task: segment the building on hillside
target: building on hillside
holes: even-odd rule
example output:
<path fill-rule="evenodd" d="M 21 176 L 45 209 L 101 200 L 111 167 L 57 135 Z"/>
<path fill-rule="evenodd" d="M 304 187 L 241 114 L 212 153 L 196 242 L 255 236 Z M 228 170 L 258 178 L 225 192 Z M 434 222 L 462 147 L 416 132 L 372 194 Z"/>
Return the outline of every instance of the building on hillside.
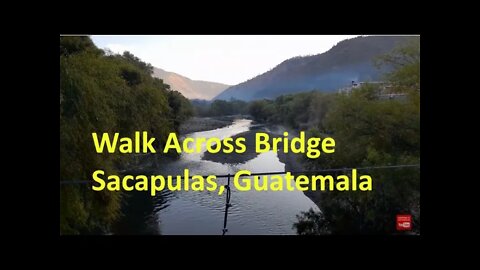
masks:
<path fill-rule="evenodd" d="M 372 85 L 376 85 L 380 88 L 379 95 L 378 94 L 379 99 L 402 99 L 407 95 L 404 93 L 394 93 L 390 84 L 386 82 L 381 81 L 377 81 L 361 82 L 351 81 L 351 83 L 349 86 L 338 89 L 338 93 L 343 94 L 349 95 L 353 90 L 357 89 L 366 84 Z"/>

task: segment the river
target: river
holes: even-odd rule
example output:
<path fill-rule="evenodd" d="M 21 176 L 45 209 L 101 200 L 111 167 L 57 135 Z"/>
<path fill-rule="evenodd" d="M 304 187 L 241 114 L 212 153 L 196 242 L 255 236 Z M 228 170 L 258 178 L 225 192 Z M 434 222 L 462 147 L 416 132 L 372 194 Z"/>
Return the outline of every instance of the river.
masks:
<path fill-rule="evenodd" d="M 175 192 L 165 191 L 153 199 L 153 208 L 149 210 L 134 210 L 134 218 L 139 219 L 143 216 L 143 222 L 148 223 L 148 233 L 160 233 L 166 235 L 202 234 L 217 235 L 222 233 L 225 205 L 225 192 L 221 197 L 215 192 L 199 192 L 185 191 Z M 318 211 L 318 207 L 300 191 L 237 191 L 232 184 L 231 202 L 232 206 L 229 210 L 227 229 L 229 235 L 276 235 L 295 234 L 292 224 L 297 221 L 296 215 L 311 208 Z M 260 154 L 256 157 L 242 164 L 225 164 L 201 159 L 206 148 L 203 146 L 201 153 L 189 154 L 182 154 L 179 159 L 162 165 L 157 174 L 168 175 L 182 175 L 185 168 L 190 169 L 190 174 L 207 175 L 233 174 L 243 169 L 254 172 L 283 171 L 286 165 L 280 161 L 276 153 L 272 151 Z M 252 126 L 251 120 L 243 119 L 238 119 L 229 126 L 213 130 L 191 133 L 182 137 L 216 137 L 223 139 L 249 130 Z M 217 178 L 218 184 L 226 184 L 226 178 Z M 130 203 L 130 208 L 139 207 L 134 203 Z"/>

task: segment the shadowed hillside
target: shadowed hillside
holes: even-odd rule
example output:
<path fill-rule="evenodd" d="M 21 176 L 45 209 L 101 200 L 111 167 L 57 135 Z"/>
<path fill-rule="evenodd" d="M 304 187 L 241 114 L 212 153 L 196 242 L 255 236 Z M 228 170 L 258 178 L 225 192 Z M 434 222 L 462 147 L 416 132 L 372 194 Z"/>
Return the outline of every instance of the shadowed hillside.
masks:
<path fill-rule="evenodd" d="M 373 61 L 378 56 L 384 54 L 408 40 L 417 37 L 393 36 L 372 36 L 368 37 L 359 37 L 342 41 L 326 52 L 318 55 L 291 58 L 281 63 L 271 70 L 240 84 L 230 87 L 214 98 L 228 100 L 232 98 L 244 100 L 252 100 L 266 98 L 274 98 L 285 94 L 315 90 L 330 92 L 349 85 L 353 81 L 374 81 L 380 79 L 385 70 L 380 70 L 375 67 Z"/>

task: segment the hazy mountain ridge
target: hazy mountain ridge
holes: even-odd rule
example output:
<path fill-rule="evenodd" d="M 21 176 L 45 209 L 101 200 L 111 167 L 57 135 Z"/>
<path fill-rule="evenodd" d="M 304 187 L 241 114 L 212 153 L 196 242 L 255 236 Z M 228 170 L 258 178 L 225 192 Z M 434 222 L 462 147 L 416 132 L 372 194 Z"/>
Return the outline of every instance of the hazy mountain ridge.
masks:
<path fill-rule="evenodd" d="M 154 67 L 154 71 L 153 76 L 162 79 L 165 83 L 170 85 L 171 89 L 178 91 L 183 94 L 186 98 L 191 99 L 199 99 L 210 100 L 217 95 L 229 87 L 229 85 L 213 82 L 204 81 L 198 80 L 194 80 L 173 72 L 169 72 L 159 68 Z"/>
<path fill-rule="evenodd" d="M 384 70 L 380 70 L 374 67 L 373 60 L 378 56 L 389 52 L 394 48 L 414 37 L 400 36 L 371 36 L 367 37 L 358 37 L 341 41 L 325 53 L 310 56 L 296 57 L 284 61 L 272 69 L 243 83 L 230 87 L 214 98 L 227 100 L 234 98 L 244 100 L 249 100 L 265 98 L 274 98 L 280 95 L 284 94 L 315 90 L 330 92 L 349 85 L 353 81 L 372 81 L 379 80 Z"/>

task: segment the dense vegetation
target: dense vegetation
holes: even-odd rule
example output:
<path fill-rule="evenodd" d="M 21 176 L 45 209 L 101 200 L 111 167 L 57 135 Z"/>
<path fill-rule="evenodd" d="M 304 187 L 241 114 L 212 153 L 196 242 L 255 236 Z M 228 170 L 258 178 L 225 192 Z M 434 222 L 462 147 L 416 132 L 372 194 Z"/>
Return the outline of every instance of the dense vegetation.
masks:
<path fill-rule="evenodd" d="M 334 99 L 334 95 L 315 91 L 281 96 L 273 100 L 266 100 L 268 99 L 253 101 L 249 104 L 249 114 L 253 116 L 256 121 L 267 123 L 271 123 L 284 125 L 298 130 L 317 129 L 323 130 L 325 129 L 323 120 L 328 110 L 333 103 Z"/>
<path fill-rule="evenodd" d="M 192 104 L 194 108 L 195 115 L 202 117 L 209 117 L 231 115 L 245 115 L 249 113 L 248 107 L 249 103 L 241 100 L 231 99 L 230 101 L 218 100 L 213 101 L 199 100 L 192 100 Z"/>
<path fill-rule="evenodd" d="M 377 64 L 387 65 L 391 70 L 385 77 L 388 82 L 388 88 L 373 84 L 363 86 L 349 94 L 326 94 L 315 92 L 281 96 L 273 100 L 260 100 L 251 102 L 249 109 L 250 113 L 257 121 L 282 124 L 300 130 L 308 130 L 309 136 L 325 137 L 332 136 L 336 141 L 336 150 L 334 155 L 328 155 L 312 160 L 305 160 L 306 167 L 311 170 L 330 168 L 347 168 L 420 163 L 420 49 L 418 39 L 379 58 Z M 295 226 L 299 234 L 312 234 L 391 233 L 395 232 L 395 214 L 413 214 L 414 230 L 420 230 L 420 177 L 419 168 L 382 169 L 363 171 L 374 178 L 373 192 L 321 192 L 320 196 L 315 196 L 322 212 L 316 213 L 312 211 L 298 215 L 299 222 Z M 388 93 L 405 94 L 397 98 L 389 99 Z"/>
<path fill-rule="evenodd" d="M 102 169 L 108 174 L 119 174 L 118 170 L 128 161 L 130 155 L 96 154 L 92 141 L 91 133 L 119 132 L 121 136 L 133 136 L 134 131 L 147 131 L 153 136 L 159 139 L 159 143 L 165 143 L 161 139 L 166 137 L 169 133 L 177 130 L 181 122 L 193 114 L 193 110 L 188 100 L 160 80 L 151 76 L 153 67 L 126 51 L 123 55 L 106 54 L 95 46 L 89 37 L 60 37 L 60 181 L 81 180 L 90 180 L 93 170 Z M 85 192 L 83 185 L 61 185 L 60 194 L 60 233 L 71 234 L 95 232 L 109 232 L 111 224 L 121 215 L 120 210 L 122 194 L 114 192 Z"/>

